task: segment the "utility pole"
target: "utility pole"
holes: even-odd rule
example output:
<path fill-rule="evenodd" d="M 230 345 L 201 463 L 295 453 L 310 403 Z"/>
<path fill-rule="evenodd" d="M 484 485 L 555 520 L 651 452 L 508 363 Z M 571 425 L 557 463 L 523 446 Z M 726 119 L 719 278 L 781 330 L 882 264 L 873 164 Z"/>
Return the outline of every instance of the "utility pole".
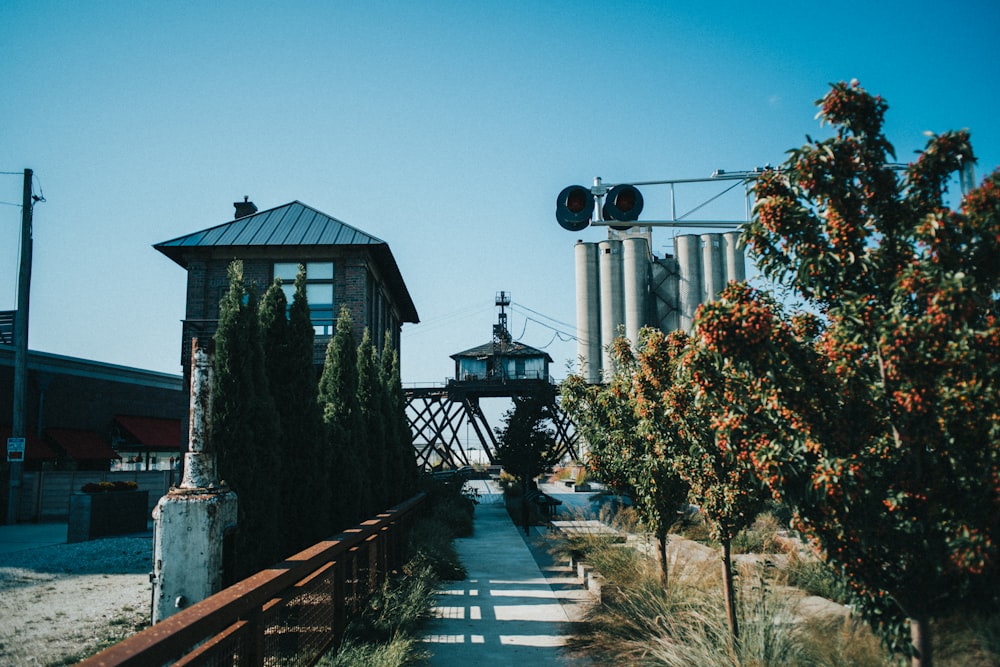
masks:
<path fill-rule="evenodd" d="M 28 331 L 30 285 L 32 254 L 32 169 L 24 169 L 21 236 L 17 306 L 14 331 L 15 353 L 12 427 L 12 438 L 26 439 Z M 15 524 L 17 521 L 24 463 L 22 459 L 10 461 L 10 481 L 6 524 Z"/>

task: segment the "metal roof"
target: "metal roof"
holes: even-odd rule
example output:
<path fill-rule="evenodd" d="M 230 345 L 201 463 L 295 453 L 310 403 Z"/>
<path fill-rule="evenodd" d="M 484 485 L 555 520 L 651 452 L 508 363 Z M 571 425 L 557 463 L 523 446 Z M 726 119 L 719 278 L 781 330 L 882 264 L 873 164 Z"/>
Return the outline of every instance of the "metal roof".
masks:
<path fill-rule="evenodd" d="M 495 356 L 524 357 L 542 357 L 551 363 L 552 359 L 548 353 L 515 341 L 506 344 L 498 353 L 496 345 L 491 342 L 449 356 L 456 360 L 464 358 L 485 358 Z"/>
<path fill-rule="evenodd" d="M 71 357 L 29 350 L 27 363 L 29 370 L 47 374 L 66 375 L 120 383 L 136 384 L 141 386 L 159 389 L 175 390 L 180 393 L 184 390 L 183 376 Z M 0 343 L 0 366 L 14 366 L 16 352 L 13 346 Z"/>
<path fill-rule="evenodd" d="M 224 247 L 348 245 L 387 245 L 383 241 L 298 201 L 293 202 L 224 223 L 217 226 L 156 244 L 153 246 L 184 267 L 183 250 L 191 248 Z"/>
<path fill-rule="evenodd" d="M 366 246 L 374 259 L 384 270 L 386 282 L 395 294 L 405 322 L 419 322 L 419 318 L 396 262 L 386 242 L 296 200 L 290 203 L 243 217 L 200 231 L 156 244 L 152 246 L 186 269 L 191 254 L 218 248 L 350 246 Z"/>

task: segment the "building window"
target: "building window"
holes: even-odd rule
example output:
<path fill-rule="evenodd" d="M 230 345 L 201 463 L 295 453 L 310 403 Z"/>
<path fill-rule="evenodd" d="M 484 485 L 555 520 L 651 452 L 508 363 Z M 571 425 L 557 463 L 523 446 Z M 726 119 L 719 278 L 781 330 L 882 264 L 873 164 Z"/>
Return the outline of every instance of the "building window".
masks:
<path fill-rule="evenodd" d="M 335 327 L 334 306 L 334 262 L 306 262 L 306 296 L 310 309 L 310 318 L 317 336 L 333 336 Z M 293 301 L 295 292 L 295 281 L 299 268 L 299 262 L 274 263 L 274 277 L 282 279 L 282 286 L 289 308 Z"/>

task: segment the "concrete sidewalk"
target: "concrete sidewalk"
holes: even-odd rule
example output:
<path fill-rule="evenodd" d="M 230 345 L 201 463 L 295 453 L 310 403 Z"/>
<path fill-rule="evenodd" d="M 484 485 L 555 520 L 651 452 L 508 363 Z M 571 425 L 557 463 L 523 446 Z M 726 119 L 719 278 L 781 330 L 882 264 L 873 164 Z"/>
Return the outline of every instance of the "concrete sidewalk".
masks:
<path fill-rule="evenodd" d="M 437 667 L 481 667 L 519 665 L 539 667 L 581 664 L 562 655 L 562 649 L 575 621 L 592 599 L 570 568 L 547 564 L 542 555 L 540 568 L 520 529 L 514 526 L 502 504 L 481 504 L 476 508 L 474 536 L 455 540 L 456 549 L 468 573 L 466 580 L 459 582 L 445 582 L 438 594 L 437 618 L 428 625 L 423 640 L 432 654 L 428 664 Z M 533 529 L 531 541 L 537 540 L 537 529 Z"/>

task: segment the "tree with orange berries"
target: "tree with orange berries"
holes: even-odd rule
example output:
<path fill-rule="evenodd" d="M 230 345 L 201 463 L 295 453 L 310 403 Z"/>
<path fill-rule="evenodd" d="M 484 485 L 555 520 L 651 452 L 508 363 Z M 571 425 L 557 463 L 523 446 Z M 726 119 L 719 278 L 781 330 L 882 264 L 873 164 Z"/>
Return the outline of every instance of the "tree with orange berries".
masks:
<path fill-rule="evenodd" d="M 728 378 L 730 396 L 719 422 L 757 433 L 752 460 L 774 496 L 794 508 L 797 523 L 855 588 L 870 622 L 887 637 L 896 618 L 908 621 L 913 665 L 932 665 L 931 620 L 954 611 L 997 609 L 1000 583 L 1000 171 L 990 175 L 953 210 L 947 204 L 948 187 L 957 172 L 966 175 L 974 159 L 967 131 L 933 136 L 915 161 L 901 170 L 893 164 L 894 150 L 882 132 L 887 103 L 854 84 L 836 84 L 820 102 L 822 120 L 834 128 L 832 136 L 791 151 L 786 163 L 757 179 L 755 215 L 743 233 L 750 253 L 765 277 L 794 290 L 816 316 L 790 317 L 769 297 L 744 286 L 732 286 L 700 313 L 697 332 L 709 353 L 701 361 Z"/>
<path fill-rule="evenodd" d="M 605 485 L 619 493 L 625 493 L 634 500 L 634 507 L 646 528 L 655 536 L 657 544 L 656 552 L 660 581 L 665 588 L 668 583 L 667 550 L 669 532 L 687 498 L 689 486 L 678 472 L 662 440 L 642 432 L 634 394 L 634 381 L 638 371 L 636 356 L 626 338 L 617 338 L 611 345 L 615 367 L 606 384 L 590 385 L 580 376 L 571 375 L 561 386 L 561 406 L 572 417 L 576 427 L 588 444 L 587 459 L 588 467 Z"/>
<path fill-rule="evenodd" d="M 703 362 L 711 353 L 697 336 L 697 324 L 694 336 L 678 330 L 668 334 L 652 329 L 643 329 L 636 360 L 632 394 L 632 400 L 640 431 L 654 450 L 659 451 L 689 488 L 688 501 L 697 506 L 705 519 L 713 539 L 720 543 L 723 588 L 728 623 L 734 642 L 739 638 L 739 630 L 731 547 L 734 538 L 752 523 L 765 506 L 767 498 L 751 457 L 755 439 L 739 416 L 726 409 L 732 400 L 726 387 L 729 377 L 714 366 Z"/>
<path fill-rule="evenodd" d="M 563 404 L 590 445 L 588 462 L 603 481 L 631 493 L 645 524 L 657 535 L 661 581 L 667 585 L 666 552 L 668 532 L 685 500 L 698 506 L 715 540 L 721 545 L 723 586 L 727 617 L 734 642 L 740 635 L 730 545 L 738 533 L 753 522 L 767 499 L 750 457 L 753 440 L 731 417 L 727 423 L 721 404 L 727 398 L 721 387 L 728 377 L 698 362 L 707 352 L 698 340 L 679 330 L 668 335 L 653 329 L 643 329 L 636 351 L 625 337 L 613 341 L 614 371 L 605 385 L 587 386 L 579 376 L 571 376 L 562 386 Z"/>

